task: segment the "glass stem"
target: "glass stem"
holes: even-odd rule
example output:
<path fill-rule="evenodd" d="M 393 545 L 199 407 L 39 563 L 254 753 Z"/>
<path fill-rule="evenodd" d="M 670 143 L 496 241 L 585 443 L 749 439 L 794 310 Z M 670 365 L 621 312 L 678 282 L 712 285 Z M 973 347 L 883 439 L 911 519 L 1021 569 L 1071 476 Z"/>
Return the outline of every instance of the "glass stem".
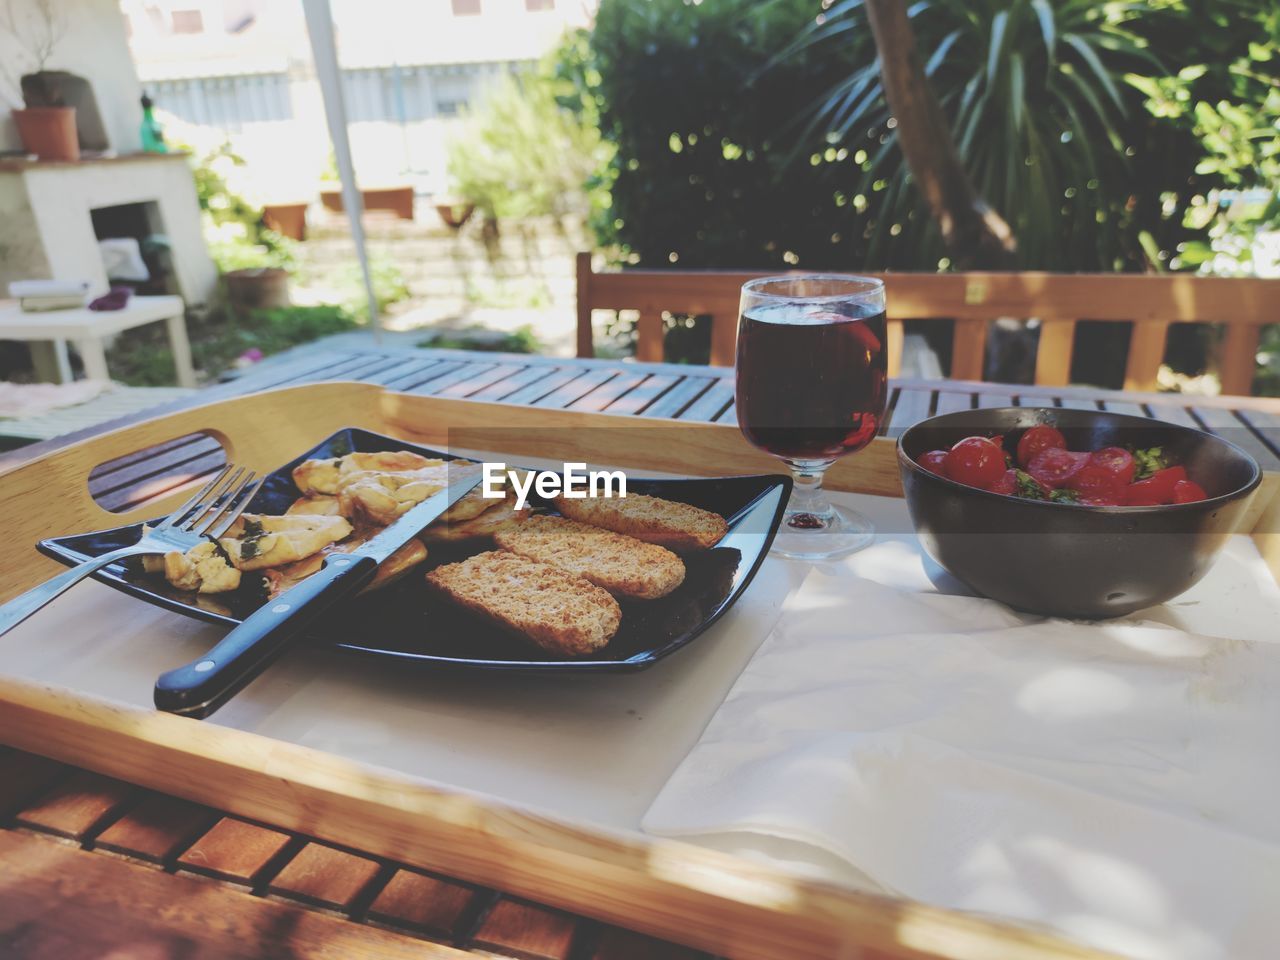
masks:
<path fill-rule="evenodd" d="M 831 506 L 823 494 L 822 485 L 825 472 L 833 461 L 788 461 L 792 471 L 794 485 L 788 507 L 788 523 L 793 526 L 815 526 L 820 525 L 829 518 L 832 512 Z M 802 518 L 810 518 L 817 522 L 804 523 Z"/>

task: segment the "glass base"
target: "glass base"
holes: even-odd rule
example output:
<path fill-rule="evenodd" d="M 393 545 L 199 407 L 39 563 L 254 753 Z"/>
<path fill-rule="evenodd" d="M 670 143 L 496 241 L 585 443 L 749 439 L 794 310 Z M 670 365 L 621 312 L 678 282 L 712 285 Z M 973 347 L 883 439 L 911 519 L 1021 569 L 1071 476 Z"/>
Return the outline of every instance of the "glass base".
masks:
<path fill-rule="evenodd" d="M 784 516 L 770 553 L 790 559 L 815 561 L 835 559 L 849 555 L 871 544 L 876 536 L 874 526 L 864 515 L 852 509 L 824 502 L 817 512 L 810 512 L 789 508 Z"/>

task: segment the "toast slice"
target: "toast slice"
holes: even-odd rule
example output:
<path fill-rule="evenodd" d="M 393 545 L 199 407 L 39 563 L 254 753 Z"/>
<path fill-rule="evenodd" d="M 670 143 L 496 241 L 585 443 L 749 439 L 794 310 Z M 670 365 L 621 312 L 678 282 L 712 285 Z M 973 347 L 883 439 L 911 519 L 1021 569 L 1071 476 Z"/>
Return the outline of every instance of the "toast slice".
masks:
<path fill-rule="evenodd" d="M 520 525 L 500 531 L 494 538 L 500 547 L 533 560 L 553 565 L 602 587 L 616 596 L 632 599 L 651 600 L 667 595 L 684 581 L 685 567 L 680 558 L 665 548 L 614 532 L 563 518 L 547 516 L 531 516 Z"/>
<path fill-rule="evenodd" d="M 678 552 L 691 552 L 709 549 L 726 535 L 728 527 L 724 517 L 689 504 L 638 494 L 616 498 L 592 497 L 581 499 L 556 498 L 555 504 L 561 514 L 570 519 L 619 533 Z"/>
<path fill-rule="evenodd" d="M 568 655 L 585 655 L 604 647 L 618 630 L 622 615 L 617 601 L 604 590 L 558 568 L 502 551 L 492 551 L 474 555 L 463 561 L 437 567 L 426 575 L 426 583 L 455 603 L 529 639 L 547 652 Z"/>

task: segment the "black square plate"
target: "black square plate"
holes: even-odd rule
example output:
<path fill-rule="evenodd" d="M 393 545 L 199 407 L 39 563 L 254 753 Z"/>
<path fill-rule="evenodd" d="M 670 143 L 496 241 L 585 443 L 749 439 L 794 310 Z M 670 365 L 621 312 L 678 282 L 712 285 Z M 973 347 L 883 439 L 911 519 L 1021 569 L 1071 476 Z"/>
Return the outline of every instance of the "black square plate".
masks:
<path fill-rule="evenodd" d="M 622 627 L 607 647 L 588 658 L 555 657 L 509 635 L 430 594 L 420 578 L 430 568 L 493 547 L 431 545 L 427 562 L 393 585 L 353 600 L 311 633 L 311 640 L 394 661 L 471 668 L 568 671 L 621 671 L 642 669 L 687 644 L 714 623 L 744 592 L 767 553 L 782 518 L 792 481 L 783 475 L 647 480 L 628 477 L 627 491 L 687 502 L 727 517 L 729 532 L 717 547 L 685 558 L 687 573 L 684 583 L 666 598 L 642 603 L 623 603 Z M 188 616 L 230 626 L 238 624 L 263 602 L 261 593 L 250 588 L 206 598 L 174 590 L 160 577 L 145 575 L 115 563 L 92 575 L 98 580 L 138 598 Z M 337 433 L 271 475 L 250 505 L 250 512 L 282 514 L 299 495 L 291 477 L 292 469 L 305 459 L 334 457 L 357 451 L 411 450 L 428 457 L 451 458 L 448 454 L 352 427 Z M 139 524 L 99 532 L 48 539 L 37 544 L 40 551 L 69 566 L 139 540 Z"/>

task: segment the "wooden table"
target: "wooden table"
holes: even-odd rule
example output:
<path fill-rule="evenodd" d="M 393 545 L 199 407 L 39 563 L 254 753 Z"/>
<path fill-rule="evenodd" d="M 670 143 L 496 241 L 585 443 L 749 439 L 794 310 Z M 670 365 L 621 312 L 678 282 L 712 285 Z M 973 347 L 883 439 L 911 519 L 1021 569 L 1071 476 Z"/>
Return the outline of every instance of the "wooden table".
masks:
<path fill-rule="evenodd" d="M 430 349 L 370 351 L 316 351 L 282 365 L 271 365 L 232 382 L 204 390 L 193 397 L 0 456 L 0 466 L 36 458 L 47 451 L 123 423 L 222 398 L 275 387 L 328 380 L 349 380 L 372 383 L 414 394 L 507 403 L 538 408 L 600 412 L 689 421 L 736 422 L 732 369 L 676 364 L 552 358 L 525 355 Z M 957 381 L 904 381 L 893 381 L 883 433 L 893 437 L 924 417 L 956 410 L 1010 405 L 1076 407 L 1150 416 L 1224 435 L 1251 453 L 1267 471 L 1280 471 L 1280 399 L 1127 393 L 1082 387 L 1044 387 Z M 159 496 L 217 470 L 226 461 L 220 446 L 212 438 L 195 436 L 153 450 L 148 457 L 101 465 L 89 480 L 92 491 L 106 509 L 120 510 Z"/>
<path fill-rule="evenodd" d="M 86 376 L 92 379 L 110 380 L 104 346 L 104 338 L 125 330 L 155 322 L 165 322 L 176 368 L 178 385 L 194 389 L 196 382 L 185 323 L 185 304 L 180 296 L 133 296 L 122 309 L 111 311 L 95 311 L 84 308 L 38 312 L 25 312 L 14 302 L 0 304 L 0 339 L 53 342 L 56 356 L 58 382 L 67 383 L 72 379 L 66 343 L 72 340 L 84 364 Z"/>
<path fill-rule="evenodd" d="M 17 958 L 288 956 L 297 957 L 462 957 L 478 952 L 510 957 L 609 960 L 650 957 L 694 958 L 706 955 L 375 856 L 234 817 L 15 750 L 0 754 L 0 955 Z M 424 350 L 370 352 L 317 352 L 201 393 L 198 402 L 275 386 L 325 380 L 358 380 L 430 396 L 495 401 L 542 408 L 593 411 L 722 423 L 734 421 L 732 371 L 697 367 Z M 892 435 L 931 413 L 1012 404 L 1075 407 L 1147 414 L 1225 434 L 1257 456 L 1268 470 L 1280 470 L 1280 400 L 1213 399 L 954 382 L 895 382 L 885 431 Z M 195 435 L 97 467 L 89 484 L 100 504 L 119 511 L 164 496 L 219 467 L 224 452 L 212 438 Z M 0 464 L 25 461 L 75 437 L 30 446 L 0 457 Z"/>

